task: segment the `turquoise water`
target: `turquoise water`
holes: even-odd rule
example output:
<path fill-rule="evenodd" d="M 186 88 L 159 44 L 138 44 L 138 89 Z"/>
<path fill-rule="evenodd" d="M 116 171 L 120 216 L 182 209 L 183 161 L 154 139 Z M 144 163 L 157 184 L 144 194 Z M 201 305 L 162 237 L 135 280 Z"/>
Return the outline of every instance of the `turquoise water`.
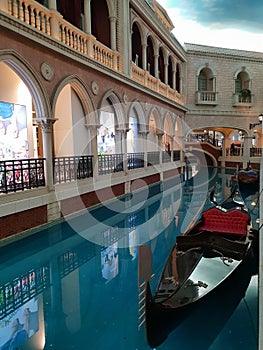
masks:
<path fill-rule="evenodd" d="M 212 170 L 209 174 L 210 182 L 201 182 L 202 176 L 186 183 L 177 179 L 162 186 L 153 186 L 148 190 L 98 208 L 91 212 L 74 217 L 67 221 L 49 227 L 27 238 L 0 249 L 0 350 L 17 349 L 19 344 L 23 344 L 21 349 L 90 350 L 148 350 L 143 326 L 138 332 L 138 244 L 147 243 L 152 249 L 152 271 L 155 275 L 152 286 L 156 286 L 164 264 L 177 235 L 188 225 L 206 198 L 206 190 L 216 182 L 218 183 L 216 195 L 219 200 L 230 192 L 230 174 Z M 157 349 L 164 350 L 178 349 L 213 350 L 225 349 L 257 350 L 257 274 L 252 279 L 245 295 L 233 311 L 228 303 L 214 301 L 184 321 Z M 253 209 L 250 203 L 257 195 L 252 193 L 247 199 L 254 221 L 257 217 L 257 208 Z M 230 311 L 227 319 L 222 318 L 221 311 L 227 307 Z"/>

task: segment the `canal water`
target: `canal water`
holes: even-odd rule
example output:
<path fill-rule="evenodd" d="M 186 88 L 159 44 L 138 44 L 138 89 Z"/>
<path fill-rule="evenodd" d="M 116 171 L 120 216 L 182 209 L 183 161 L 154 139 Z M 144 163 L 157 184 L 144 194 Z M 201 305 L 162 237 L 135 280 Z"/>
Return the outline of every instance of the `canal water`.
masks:
<path fill-rule="evenodd" d="M 144 327 L 138 330 L 138 246 L 145 243 L 150 246 L 152 253 L 152 272 L 155 276 L 152 282 L 152 289 L 156 286 L 166 259 L 175 241 L 177 235 L 181 234 L 202 209 L 207 197 L 208 189 L 217 183 L 215 195 L 219 203 L 231 190 L 231 171 L 212 169 L 203 169 L 192 179 L 180 178 L 150 187 L 145 191 L 141 191 L 72 217 L 39 231 L 27 238 L 0 248 L 0 350 L 28 349 L 81 350 L 149 350 L 146 340 Z M 256 269 L 252 275 L 250 285 L 233 307 L 228 301 L 228 291 L 212 304 L 206 305 L 197 313 L 186 319 L 157 349 L 164 350 L 180 349 L 195 350 L 234 350 L 256 350 L 258 335 L 258 278 Z M 258 216 L 257 193 L 246 193 L 246 202 L 255 223 Z"/>

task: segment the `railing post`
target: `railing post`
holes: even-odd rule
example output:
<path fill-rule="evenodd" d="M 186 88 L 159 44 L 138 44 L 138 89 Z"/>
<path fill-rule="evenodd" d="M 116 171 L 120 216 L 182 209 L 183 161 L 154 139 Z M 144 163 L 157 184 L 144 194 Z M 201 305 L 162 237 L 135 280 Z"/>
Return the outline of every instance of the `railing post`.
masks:
<path fill-rule="evenodd" d="M 50 28 L 51 36 L 55 39 L 60 40 L 60 27 L 59 29 L 60 22 L 63 18 L 61 14 L 54 10 L 50 10 L 50 14 L 51 18 L 50 19 Z"/>
<path fill-rule="evenodd" d="M 48 118 L 36 118 L 36 122 L 41 126 L 42 133 L 43 145 L 44 158 L 46 158 L 45 175 L 47 189 L 51 191 L 54 189 L 53 180 L 53 136 L 52 138 L 53 130 L 53 126 L 54 122 L 58 119 Z"/>
<path fill-rule="evenodd" d="M 8 0 L 0 0 L 0 7 L 1 11 L 8 13 Z"/>

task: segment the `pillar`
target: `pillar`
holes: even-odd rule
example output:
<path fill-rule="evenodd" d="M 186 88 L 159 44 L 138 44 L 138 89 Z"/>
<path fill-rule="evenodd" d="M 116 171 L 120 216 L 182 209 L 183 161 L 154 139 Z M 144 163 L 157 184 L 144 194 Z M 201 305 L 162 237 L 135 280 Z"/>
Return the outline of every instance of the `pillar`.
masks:
<path fill-rule="evenodd" d="M 154 55 L 154 75 L 158 80 L 159 78 L 159 68 L 158 61 L 159 55 Z"/>
<path fill-rule="evenodd" d="M 246 167 L 248 162 L 250 158 L 250 151 L 251 141 L 251 137 L 248 137 L 244 136 L 243 141 L 244 139 L 243 144 L 243 165 L 244 169 Z"/>
<path fill-rule="evenodd" d="M 92 0 L 84 0 L 84 28 L 83 28 L 85 33 L 90 34 L 91 34 L 91 14 L 90 1 Z"/>
<path fill-rule="evenodd" d="M 147 69 L 147 46 L 146 44 L 142 44 L 142 69 L 146 71 Z"/>
<path fill-rule="evenodd" d="M 159 159 L 159 164 L 162 164 L 162 151 L 163 153 L 162 146 L 162 140 L 163 134 L 164 133 L 161 132 L 157 133 L 158 141 Z"/>
<path fill-rule="evenodd" d="M 101 125 L 94 124 L 94 125 L 89 124 L 85 124 L 85 125 L 88 129 L 89 133 L 89 148 L 88 150 L 93 157 L 92 159 L 93 173 L 93 178 L 97 178 L 98 176 L 98 152 L 97 135 L 97 131 L 100 127 Z"/>
<path fill-rule="evenodd" d="M 168 82 L 168 65 L 166 62 L 164 65 L 164 82 L 167 86 Z"/>
<path fill-rule="evenodd" d="M 55 0 L 48 0 L 48 8 L 52 10 L 57 10 L 57 1 Z"/>
<path fill-rule="evenodd" d="M 148 163 L 147 156 L 147 136 L 148 132 L 146 131 L 141 131 L 143 132 L 139 132 L 140 142 L 140 151 L 143 152 L 144 156 L 144 168 L 147 168 L 147 161 Z"/>
<path fill-rule="evenodd" d="M 50 192 L 51 191 L 54 190 L 53 179 L 53 126 L 54 122 L 58 119 L 46 118 L 38 118 L 36 119 L 37 123 L 41 126 L 42 135 L 43 149 L 43 153 L 45 160 L 46 158 L 45 169 L 45 176 L 46 186 Z"/>
<path fill-rule="evenodd" d="M 111 45 L 111 49 L 114 51 L 116 51 L 116 18 L 115 16 L 111 16 L 109 17 L 110 23 L 110 35 Z"/>

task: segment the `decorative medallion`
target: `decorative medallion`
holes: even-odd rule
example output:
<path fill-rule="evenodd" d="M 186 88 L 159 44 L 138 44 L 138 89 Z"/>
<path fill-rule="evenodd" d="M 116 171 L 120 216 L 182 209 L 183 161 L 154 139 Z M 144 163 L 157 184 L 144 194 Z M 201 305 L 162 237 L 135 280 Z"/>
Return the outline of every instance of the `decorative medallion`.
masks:
<path fill-rule="evenodd" d="M 47 63 L 45 62 L 41 64 L 41 73 L 45 80 L 50 81 L 52 80 L 54 75 L 54 71 L 53 68 Z"/>
<path fill-rule="evenodd" d="M 128 95 L 124 93 L 123 98 L 125 104 L 129 103 L 128 102 Z"/>
<path fill-rule="evenodd" d="M 97 95 L 99 91 L 99 87 L 97 83 L 94 81 L 93 81 L 91 85 L 92 91 L 94 95 Z"/>

